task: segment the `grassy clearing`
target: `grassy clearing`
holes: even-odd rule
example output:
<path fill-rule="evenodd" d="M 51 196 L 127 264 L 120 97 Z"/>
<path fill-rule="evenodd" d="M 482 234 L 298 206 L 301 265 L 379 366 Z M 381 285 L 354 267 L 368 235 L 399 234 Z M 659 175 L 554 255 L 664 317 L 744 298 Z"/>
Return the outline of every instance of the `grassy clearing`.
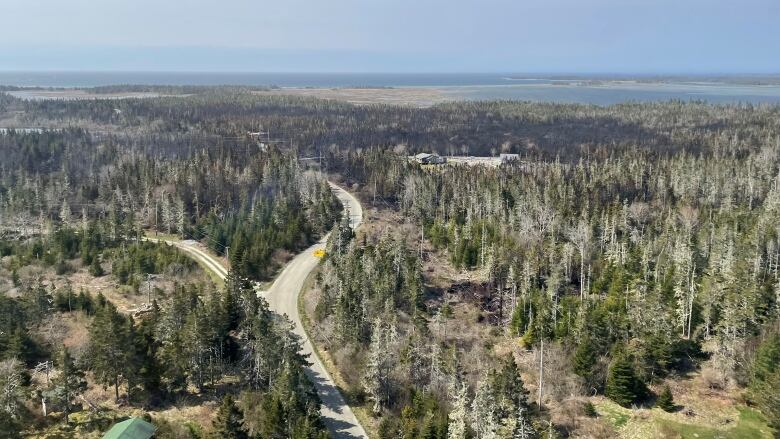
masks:
<path fill-rule="evenodd" d="M 690 439 L 773 439 L 773 430 L 769 428 L 763 416 L 757 411 L 745 406 L 740 406 L 736 408 L 738 415 L 737 421 L 726 422 L 718 426 L 704 422 L 703 420 L 687 422 L 682 413 L 667 413 L 659 409 L 645 409 L 633 410 L 621 407 L 607 400 L 602 400 L 596 404 L 597 411 L 602 419 L 612 425 L 622 438 L 650 439 L 661 438 Z"/>
<path fill-rule="evenodd" d="M 687 424 L 677 422 L 663 419 L 659 421 L 659 431 L 666 431 L 673 432 L 675 436 L 684 439 L 757 439 L 762 438 L 771 439 L 773 436 L 772 430 L 767 425 L 766 421 L 760 413 L 747 407 L 738 408 L 739 414 L 739 418 L 736 425 L 730 428 L 720 429 L 707 426 Z"/>
<path fill-rule="evenodd" d="M 619 429 L 627 424 L 631 417 L 631 410 L 616 405 L 607 401 L 603 403 L 596 405 L 597 411 L 601 417 L 605 418 L 611 425 L 617 429 Z"/>

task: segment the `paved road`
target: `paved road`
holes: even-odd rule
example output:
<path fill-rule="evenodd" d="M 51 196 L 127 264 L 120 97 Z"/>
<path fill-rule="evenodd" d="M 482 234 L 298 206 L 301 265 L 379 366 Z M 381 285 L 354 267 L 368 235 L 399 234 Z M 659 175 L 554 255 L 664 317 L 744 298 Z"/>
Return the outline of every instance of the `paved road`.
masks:
<path fill-rule="evenodd" d="M 333 380 L 314 351 L 311 343 L 303 328 L 298 309 L 298 298 L 308 275 L 317 265 L 320 259 L 313 255 L 315 250 L 324 249 L 328 236 L 325 236 L 318 242 L 294 257 L 277 277 L 269 289 L 261 294 L 268 300 L 271 309 L 280 314 L 286 314 L 295 324 L 295 332 L 303 339 L 303 353 L 308 356 L 312 366 L 307 369 L 307 373 L 314 383 L 322 402 L 322 412 L 323 420 L 335 438 L 369 438 L 338 390 Z M 222 262 L 196 247 L 193 242 L 184 241 L 180 242 L 167 241 L 204 264 L 221 278 L 226 278 L 227 271 Z M 350 225 L 354 228 L 358 227 L 362 220 L 362 207 L 356 198 L 340 186 L 330 183 L 334 192 L 350 215 Z M 159 241 L 150 237 L 150 241 Z"/>
<path fill-rule="evenodd" d="M 367 438 L 366 433 L 336 387 L 333 380 L 313 350 L 311 342 L 304 332 L 298 308 L 298 297 L 308 274 L 317 266 L 319 259 L 313 255 L 315 250 L 323 249 L 327 240 L 327 235 L 317 243 L 296 256 L 282 271 L 264 295 L 268 301 L 271 309 L 281 314 L 286 314 L 296 325 L 295 331 L 303 340 L 303 352 L 313 364 L 307 372 L 314 383 L 323 402 L 322 413 L 324 421 L 336 438 Z M 333 189 L 336 195 L 349 212 L 351 226 L 355 228 L 362 222 L 362 207 L 356 198 L 344 189 L 331 183 Z"/>
<path fill-rule="evenodd" d="M 153 242 L 164 242 L 174 246 L 185 252 L 194 259 L 200 262 L 219 277 L 224 280 L 227 276 L 228 271 L 220 260 L 201 250 L 198 246 L 197 241 L 192 240 L 172 241 L 150 237 L 144 237 L 143 240 Z"/>

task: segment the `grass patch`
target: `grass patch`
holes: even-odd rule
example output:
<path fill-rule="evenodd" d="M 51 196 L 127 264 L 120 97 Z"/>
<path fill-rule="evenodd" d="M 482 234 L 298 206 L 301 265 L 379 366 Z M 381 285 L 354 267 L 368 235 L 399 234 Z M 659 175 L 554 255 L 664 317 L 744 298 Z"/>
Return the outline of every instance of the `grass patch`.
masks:
<path fill-rule="evenodd" d="M 682 439 L 773 439 L 773 430 L 768 426 L 764 417 L 757 411 L 747 407 L 738 408 L 739 414 L 739 418 L 736 425 L 730 428 L 722 429 L 699 425 L 681 423 L 669 420 L 660 420 L 661 432 L 669 432 Z"/>
<path fill-rule="evenodd" d="M 597 411 L 602 419 L 612 425 L 619 433 L 620 437 L 641 438 L 707 439 L 772 439 L 774 435 L 774 430 L 768 426 L 767 421 L 759 411 L 741 405 L 736 408 L 739 414 L 737 419 L 729 423 L 724 423 L 719 426 L 700 421 L 696 423 L 694 418 L 689 423 L 679 414 L 670 414 L 657 409 L 636 411 L 621 407 L 608 400 L 604 400 L 596 405 Z"/>
<path fill-rule="evenodd" d="M 614 404 L 605 402 L 596 406 L 598 414 L 606 419 L 612 426 L 618 429 L 626 425 L 631 417 L 630 410 L 618 406 Z"/>

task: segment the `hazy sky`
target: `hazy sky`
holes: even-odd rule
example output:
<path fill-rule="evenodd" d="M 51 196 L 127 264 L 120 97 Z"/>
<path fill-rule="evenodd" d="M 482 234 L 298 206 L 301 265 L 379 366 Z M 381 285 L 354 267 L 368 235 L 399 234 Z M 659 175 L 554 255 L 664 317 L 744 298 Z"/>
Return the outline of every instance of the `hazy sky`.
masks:
<path fill-rule="evenodd" d="M 343 0 L 11 0 L 0 0 L 0 70 L 183 70 L 216 71 L 411 72 L 720 73 L 780 73 L 780 0 Z"/>

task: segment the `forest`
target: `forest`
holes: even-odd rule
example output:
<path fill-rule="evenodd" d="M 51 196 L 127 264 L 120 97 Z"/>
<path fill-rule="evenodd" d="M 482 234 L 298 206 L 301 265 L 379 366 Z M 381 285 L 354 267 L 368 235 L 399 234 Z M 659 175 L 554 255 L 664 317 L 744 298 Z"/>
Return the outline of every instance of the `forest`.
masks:
<path fill-rule="evenodd" d="M 310 315 L 313 339 L 344 381 L 344 394 L 373 438 L 625 437 L 629 427 L 652 428 L 657 437 L 691 437 L 685 429 L 710 425 L 731 437 L 772 437 L 780 428 L 780 366 L 780 110 L 777 106 L 713 105 L 702 102 L 629 103 L 607 106 L 521 102 L 455 102 L 424 108 L 346 103 L 297 97 L 259 95 L 248 87 L 142 89 L 167 96 L 141 99 L 24 101 L 0 93 L 0 119 L 43 131 L 0 133 L 0 229 L 5 317 L 2 346 L 6 383 L 14 378 L 27 393 L 38 384 L 26 375 L 46 360 L 66 379 L 65 397 L 46 397 L 67 415 L 85 381 L 108 389 L 126 406 L 159 408 L 184 395 L 220 395 L 207 429 L 193 429 L 151 413 L 175 437 L 194 437 L 230 427 L 252 437 L 312 437 L 327 434 L 319 418 L 319 399 L 302 371 L 306 364 L 288 324 L 248 291 L 248 280 L 270 280 L 291 256 L 332 230 L 326 255 L 303 302 Z M 78 272 L 113 278 L 118 285 L 141 294 L 151 274 L 183 281 L 162 286 L 153 307 L 140 318 L 124 313 L 97 291 L 73 291 L 61 282 L 43 283 L 30 274 L 30 266 L 63 279 Z M 195 240 L 229 262 L 232 274 L 224 288 L 184 280 L 199 268 L 170 248 L 138 241 L 153 234 Z M 84 314 L 89 330 L 84 352 L 68 352 L 40 337 L 46 313 Z M 354 232 L 339 217 L 341 207 L 328 188 L 326 176 L 343 179 L 367 207 L 366 225 Z M 518 159 L 495 166 L 452 164 L 422 167 L 407 157 L 420 151 L 452 155 L 518 154 Z M 3 413 L 6 426 L 21 422 L 20 410 L 41 409 L 40 396 L 54 391 L 47 388 L 31 399 L 19 394 Z M 108 367 L 116 345 L 133 345 L 121 371 Z M 242 384 L 237 394 L 223 388 L 236 380 Z M 24 431 L 46 429 L 44 417 Z"/>

